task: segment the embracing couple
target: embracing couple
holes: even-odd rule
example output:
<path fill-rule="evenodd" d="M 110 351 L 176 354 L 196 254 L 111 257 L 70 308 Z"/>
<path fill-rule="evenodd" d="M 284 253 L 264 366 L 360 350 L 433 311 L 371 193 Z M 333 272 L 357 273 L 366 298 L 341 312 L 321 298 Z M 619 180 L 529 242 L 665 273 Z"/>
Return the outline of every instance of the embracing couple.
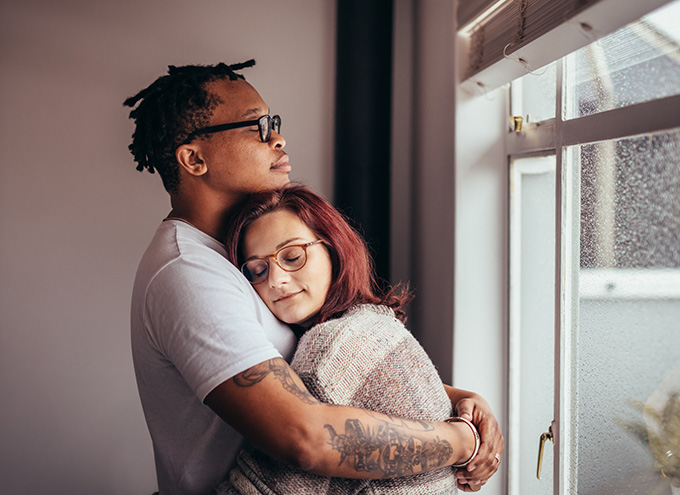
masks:
<path fill-rule="evenodd" d="M 139 391 L 153 446 L 160 494 L 444 494 L 478 490 L 498 469 L 504 447 L 503 438 L 489 405 L 477 394 L 443 385 L 428 356 L 404 326 L 404 306 L 412 296 L 401 285 L 385 291 L 378 286 L 365 242 L 327 201 L 302 186 L 289 186 L 290 167 L 280 121 L 240 72 L 254 61 L 241 64 L 175 67 L 125 102 L 136 125 L 130 149 L 140 170 L 158 171 L 171 200 L 172 210 L 159 226 L 140 263 L 133 290 L 131 317 L 132 351 Z"/>

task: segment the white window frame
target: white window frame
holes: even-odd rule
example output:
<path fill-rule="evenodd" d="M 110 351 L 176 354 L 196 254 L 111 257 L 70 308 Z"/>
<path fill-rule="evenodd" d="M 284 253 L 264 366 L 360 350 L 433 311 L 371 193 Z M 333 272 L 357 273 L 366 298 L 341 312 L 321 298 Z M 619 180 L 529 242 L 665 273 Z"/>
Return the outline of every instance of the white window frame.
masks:
<path fill-rule="evenodd" d="M 569 362 L 570 351 L 575 344 L 562 329 L 570 327 L 577 318 L 570 310 L 579 296 L 579 287 L 565 286 L 567 280 L 578 283 L 578 267 L 565 262 L 579 246 L 579 233 L 563 231 L 561 227 L 574 213 L 574 205 L 563 200 L 574 196 L 578 191 L 563 191 L 560 184 L 579 184 L 578 178 L 565 176 L 574 172 L 563 167 L 565 147 L 581 143 L 615 139 L 680 127 L 680 97 L 676 96 L 638 104 L 572 120 L 553 119 L 536 124 L 525 124 L 525 132 L 517 134 L 509 131 L 509 96 L 505 88 L 491 89 L 521 75 L 516 61 L 506 60 L 489 69 L 491 83 L 480 86 L 475 78 L 458 85 L 456 102 L 455 249 L 455 297 L 454 372 L 455 384 L 477 390 L 494 390 L 490 382 L 496 376 L 495 359 L 506 357 L 504 365 L 508 370 L 509 258 L 508 214 L 503 212 L 501 204 L 508 208 L 507 191 L 499 196 L 499 185 L 509 183 L 508 161 L 515 157 L 556 153 L 556 251 L 557 265 L 555 299 L 555 326 L 559 330 L 556 351 L 562 362 Z M 540 51 L 540 45 L 551 47 L 564 42 L 575 44 L 569 51 L 578 50 L 575 40 L 583 41 L 583 33 L 577 29 L 581 20 L 597 25 L 599 20 L 606 22 L 608 14 L 603 12 L 603 19 L 582 17 L 565 26 L 554 43 L 542 40 L 517 55 L 531 61 L 533 67 L 541 67 L 537 60 L 550 61 Z M 575 449 L 559 440 L 570 436 L 564 425 L 556 424 L 553 428 L 556 438 L 555 452 L 560 454 L 561 462 L 554 462 L 556 493 L 575 493 L 575 482 L 564 469 L 570 464 L 566 458 Z M 490 493 L 508 493 L 508 466 L 501 464 L 502 485 L 495 479 L 484 489 Z M 563 395 L 570 389 L 567 382 L 556 383 L 557 408 L 563 416 L 571 400 Z M 562 116 L 562 68 L 558 67 L 557 115 Z M 466 64 L 465 39 L 459 42 L 458 66 Z M 507 425 L 507 411 L 494 408 L 502 423 Z M 506 409 L 510 391 L 507 381 L 502 388 Z M 604 0 L 601 6 L 612 12 L 612 3 Z M 481 375 L 478 366 L 492 366 Z M 628 7 L 621 7 L 617 15 Z M 503 426 L 509 439 L 507 426 Z M 556 382 L 562 379 L 556 374 Z"/>
<path fill-rule="evenodd" d="M 570 175 L 579 173 L 578 167 L 564 167 L 566 147 L 582 144 L 619 139 L 658 132 L 680 127 L 680 95 L 673 96 L 620 108 L 570 120 L 562 120 L 564 99 L 562 92 L 564 76 L 568 59 L 557 62 L 556 93 L 556 118 L 541 122 L 525 125 L 521 132 L 508 131 L 504 144 L 508 161 L 527 156 L 549 153 L 556 156 L 556 229 L 555 233 L 556 259 L 555 286 L 555 411 L 559 411 L 553 421 L 554 449 L 555 455 L 554 470 L 554 493 L 565 494 L 576 493 L 577 483 L 576 474 L 569 470 L 573 456 L 577 455 L 575 440 L 577 436 L 575 412 L 570 410 L 572 382 L 576 380 L 576 370 L 571 370 L 572 350 L 576 348 L 578 335 L 574 328 L 578 321 L 579 267 L 573 260 L 578 259 L 579 241 L 578 222 L 572 220 L 579 215 L 577 201 L 572 201 L 580 193 L 569 188 L 578 187 L 579 179 Z M 661 289 L 668 298 L 678 291 L 667 286 Z M 677 274 L 660 275 L 660 280 L 670 277 L 677 281 Z M 640 287 L 634 296 L 640 297 Z M 573 230 L 567 229 L 569 225 L 574 226 Z M 512 389 L 508 393 L 512 398 Z"/>

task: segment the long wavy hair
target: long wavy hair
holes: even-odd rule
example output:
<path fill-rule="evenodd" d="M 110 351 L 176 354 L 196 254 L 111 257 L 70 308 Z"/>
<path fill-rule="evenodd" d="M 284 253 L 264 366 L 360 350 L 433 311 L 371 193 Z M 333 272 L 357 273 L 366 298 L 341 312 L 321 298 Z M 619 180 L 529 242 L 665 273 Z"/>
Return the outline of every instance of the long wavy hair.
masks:
<path fill-rule="evenodd" d="M 321 239 L 328 250 L 332 266 L 332 278 L 327 297 L 320 311 L 312 320 L 312 325 L 342 316 L 347 310 L 358 304 L 376 304 L 385 305 L 393 309 L 396 316 L 403 322 L 407 321 L 404 306 L 413 298 L 407 286 L 400 284 L 390 288 L 382 288 L 378 285 L 373 261 L 363 238 L 348 222 L 345 217 L 326 200 L 303 186 L 290 186 L 280 189 L 254 193 L 231 214 L 226 224 L 224 237 L 228 260 L 238 267 L 244 262 L 243 241 L 249 225 L 259 218 L 268 213 L 280 210 L 288 210 L 296 214 L 301 221 Z"/>

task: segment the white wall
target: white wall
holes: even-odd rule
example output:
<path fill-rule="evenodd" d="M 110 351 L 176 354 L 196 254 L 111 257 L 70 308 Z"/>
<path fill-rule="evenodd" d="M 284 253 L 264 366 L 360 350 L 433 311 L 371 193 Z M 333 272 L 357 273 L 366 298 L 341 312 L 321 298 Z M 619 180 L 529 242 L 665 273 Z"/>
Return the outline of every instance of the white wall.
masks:
<path fill-rule="evenodd" d="M 0 205 L 0 492 L 15 494 L 61 493 L 150 494 L 156 487 L 151 448 L 136 389 L 129 348 L 129 301 L 136 265 L 159 220 L 169 211 L 169 203 L 158 176 L 138 173 L 127 149 L 133 127 L 121 102 L 151 82 L 171 64 L 237 62 L 255 58 L 258 66 L 245 72 L 275 113 L 281 113 L 295 178 L 301 178 L 328 197 L 332 191 L 333 117 L 335 54 L 335 3 L 312 0 L 207 1 L 153 0 L 91 1 L 9 0 L 0 5 L 0 89 L 2 97 Z"/>
<path fill-rule="evenodd" d="M 456 180 L 455 251 L 454 375 L 454 382 L 457 386 L 481 393 L 490 403 L 507 437 L 505 402 L 505 394 L 507 361 L 505 353 L 507 304 L 506 300 L 507 270 L 507 183 L 506 160 L 503 148 L 496 145 L 503 140 L 506 104 L 504 92 L 498 91 L 485 95 L 468 94 L 459 88 L 456 111 Z M 499 471 L 480 493 L 505 493 L 505 462 Z"/>

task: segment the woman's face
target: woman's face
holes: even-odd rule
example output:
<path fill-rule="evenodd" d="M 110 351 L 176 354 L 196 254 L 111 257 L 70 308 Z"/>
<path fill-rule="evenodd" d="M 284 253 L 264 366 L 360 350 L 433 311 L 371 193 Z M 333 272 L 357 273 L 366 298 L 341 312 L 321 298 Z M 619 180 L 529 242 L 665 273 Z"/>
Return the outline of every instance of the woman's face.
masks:
<path fill-rule="evenodd" d="M 303 244 L 318 240 L 317 236 L 291 210 L 278 210 L 262 216 L 249 225 L 244 236 L 244 253 L 246 261 L 256 258 L 266 258 L 268 269 L 266 280 L 254 285 L 256 291 L 274 315 L 285 323 L 305 325 L 318 313 L 326 299 L 331 282 L 332 268 L 329 254 L 323 242 L 306 247 L 306 262 L 300 270 L 290 272 L 283 270 L 274 260 L 273 254 L 287 246 Z M 279 256 L 279 261 L 285 266 L 284 256 Z"/>

